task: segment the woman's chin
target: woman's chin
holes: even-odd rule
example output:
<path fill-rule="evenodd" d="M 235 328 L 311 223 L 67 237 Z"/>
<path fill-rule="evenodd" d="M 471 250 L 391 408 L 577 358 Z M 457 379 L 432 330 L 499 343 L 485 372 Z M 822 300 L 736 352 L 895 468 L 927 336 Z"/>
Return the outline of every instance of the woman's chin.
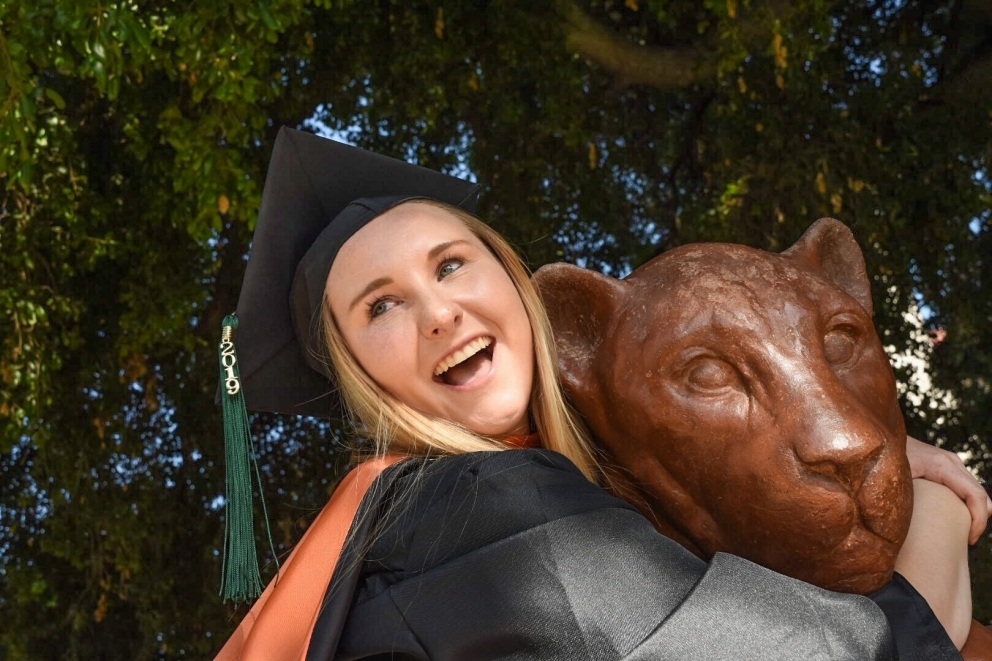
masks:
<path fill-rule="evenodd" d="M 468 420 L 463 424 L 476 434 L 493 437 L 526 434 L 530 433 L 529 417 L 525 409 L 523 416 L 515 415 L 508 415 L 504 417 L 495 417 L 489 416 L 484 420 Z"/>

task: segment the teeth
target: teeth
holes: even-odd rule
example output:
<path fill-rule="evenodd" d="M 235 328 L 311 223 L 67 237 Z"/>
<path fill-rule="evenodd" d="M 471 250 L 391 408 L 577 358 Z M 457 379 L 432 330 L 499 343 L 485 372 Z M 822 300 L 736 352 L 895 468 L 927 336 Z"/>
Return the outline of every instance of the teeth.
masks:
<path fill-rule="evenodd" d="M 485 337 L 480 337 L 445 359 L 438 364 L 434 371 L 434 376 L 439 376 L 443 374 L 452 367 L 464 361 L 490 345 L 493 338 Z"/>

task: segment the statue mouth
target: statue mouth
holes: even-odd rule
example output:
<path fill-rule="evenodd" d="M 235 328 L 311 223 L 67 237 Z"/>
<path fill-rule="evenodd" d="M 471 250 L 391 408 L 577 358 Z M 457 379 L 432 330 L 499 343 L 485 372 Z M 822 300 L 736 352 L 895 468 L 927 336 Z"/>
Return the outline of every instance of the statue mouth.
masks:
<path fill-rule="evenodd" d="M 897 552 L 905 538 L 908 526 L 901 525 L 898 509 L 895 505 L 897 498 L 880 499 L 867 503 L 855 501 L 857 516 L 858 516 L 857 527 L 892 546 Z"/>
<path fill-rule="evenodd" d="M 912 509 L 912 482 L 908 472 L 901 471 L 895 462 L 883 460 L 877 463 L 874 468 L 866 477 L 857 493 L 853 498 L 859 527 L 892 545 L 894 549 L 893 553 L 897 553 L 907 535 Z"/>
<path fill-rule="evenodd" d="M 879 589 L 890 581 L 895 567 L 895 561 L 901 544 L 887 539 L 858 525 L 854 527 L 846 538 L 829 557 L 832 565 L 822 568 L 829 570 L 831 566 L 837 568 L 832 572 L 834 580 L 825 571 L 823 579 L 816 583 L 832 590 L 846 592 L 866 593 Z"/>
<path fill-rule="evenodd" d="M 904 512 L 911 511 L 911 482 L 885 452 L 871 465 L 867 466 L 862 480 L 850 481 L 837 472 L 806 468 L 804 477 L 807 487 L 820 494 L 814 498 L 806 498 L 808 503 L 819 501 L 824 505 L 824 514 L 821 518 L 827 520 L 833 518 L 836 525 L 840 526 L 840 518 L 848 519 L 847 528 L 852 536 L 858 530 L 898 549 L 904 540 L 908 527 L 908 516 L 903 516 Z"/>

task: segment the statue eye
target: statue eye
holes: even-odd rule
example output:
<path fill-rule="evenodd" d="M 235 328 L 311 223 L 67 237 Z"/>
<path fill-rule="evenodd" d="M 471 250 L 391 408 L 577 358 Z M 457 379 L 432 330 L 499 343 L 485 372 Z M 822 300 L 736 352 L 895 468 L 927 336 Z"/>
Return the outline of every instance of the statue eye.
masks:
<path fill-rule="evenodd" d="M 849 325 L 835 327 L 829 330 L 824 337 L 823 342 L 825 357 L 832 366 L 843 366 L 850 362 L 855 355 L 858 344 L 857 330 Z"/>
<path fill-rule="evenodd" d="M 738 382 L 736 370 L 731 365 L 724 361 L 713 357 L 702 357 L 692 362 L 686 373 L 686 382 L 697 389 L 705 391 L 719 391 L 734 385 Z"/>

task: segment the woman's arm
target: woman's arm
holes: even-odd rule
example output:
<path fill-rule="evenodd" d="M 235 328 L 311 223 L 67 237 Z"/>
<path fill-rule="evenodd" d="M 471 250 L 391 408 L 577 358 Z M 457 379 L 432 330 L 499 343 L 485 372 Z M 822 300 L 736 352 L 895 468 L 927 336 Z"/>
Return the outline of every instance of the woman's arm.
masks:
<path fill-rule="evenodd" d="M 923 479 L 914 479 L 914 508 L 909 534 L 896 561 L 896 570 L 905 577 L 927 601 L 954 644 L 960 650 L 967 639 L 972 617 L 972 605 L 966 541 L 972 520 L 968 509 L 957 494 L 941 484 Z"/>

